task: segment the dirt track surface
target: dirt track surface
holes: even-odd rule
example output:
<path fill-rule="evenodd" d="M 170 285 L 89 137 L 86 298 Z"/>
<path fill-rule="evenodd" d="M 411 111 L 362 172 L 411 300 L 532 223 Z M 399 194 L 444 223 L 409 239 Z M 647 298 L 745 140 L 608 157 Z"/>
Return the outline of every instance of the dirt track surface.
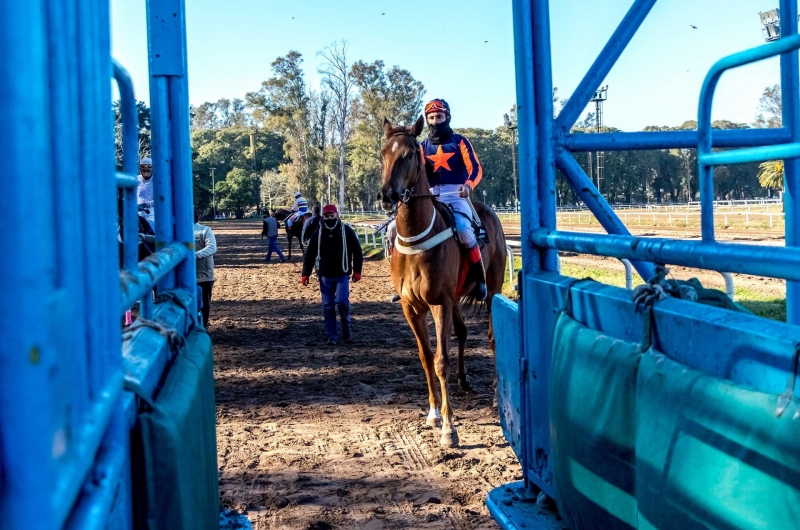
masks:
<path fill-rule="evenodd" d="M 214 343 L 217 396 L 217 427 L 221 506 L 246 512 L 255 529 L 404 528 L 497 529 L 483 504 L 487 493 L 495 486 L 522 478 L 518 462 L 502 434 L 492 399 L 493 360 L 485 337 L 486 320 L 470 320 L 466 365 L 474 393 L 458 392 L 454 372 L 450 380 L 461 447 L 444 451 L 438 444 L 439 432 L 426 427 L 427 390 L 414 339 L 398 305 L 387 301 L 392 292 L 385 261 L 366 261 L 363 280 L 350 288 L 355 340 L 352 345 L 326 347 L 317 283 L 301 288 L 299 257 L 286 264 L 264 263 L 265 240 L 259 239 L 259 222 L 211 222 L 218 244 L 210 332 Z"/>

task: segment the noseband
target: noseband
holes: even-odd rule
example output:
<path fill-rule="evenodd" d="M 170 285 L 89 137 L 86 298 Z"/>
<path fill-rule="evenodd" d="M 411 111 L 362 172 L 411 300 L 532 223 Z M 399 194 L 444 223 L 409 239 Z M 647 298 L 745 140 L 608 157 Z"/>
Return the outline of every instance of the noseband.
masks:
<path fill-rule="evenodd" d="M 425 171 L 424 160 L 424 154 L 422 150 L 422 147 L 408 131 L 397 131 L 388 137 L 387 140 L 389 140 L 393 137 L 399 135 L 405 135 L 411 137 L 417 148 L 418 171 L 417 175 L 410 188 L 406 188 L 400 195 L 400 203 L 407 204 L 412 198 L 432 198 L 436 195 L 428 194 L 415 194 L 415 189 L 421 172 Z M 395 208 L 395 214 L 399 205 L 399 203 Z"/>

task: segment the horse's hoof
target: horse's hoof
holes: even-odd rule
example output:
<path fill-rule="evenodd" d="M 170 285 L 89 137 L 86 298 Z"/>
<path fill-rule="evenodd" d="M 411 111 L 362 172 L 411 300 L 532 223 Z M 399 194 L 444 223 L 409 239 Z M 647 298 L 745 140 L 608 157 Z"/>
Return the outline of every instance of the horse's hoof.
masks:
<path fill-rule="evenodd" d="M 440 440 L 440 446 L 448 448 L 453 447 L 457 447 L 459 444 L 459 438 L 457 433 L 454 429 L 451 432 L 442 434 Z"/>
<path fill-rule="evenodd" d="M 556 511 L 557 507 L 556 502 L 543 491 L 538 494 L 536 501 L 537 506 L 541 508 L 546 509 L 550 511 Z"/>
<path fill-rule="evenodd" d="M 465 377 L 463 380 L 459 380 L 459 387 L 461 391 L 472 393 L 472 388 L 467 379 Z"/>
<path fill-rule="evenodd" d="M 426 425 L 434 429 L 440 429 L 441 427 L 441 419 L 439 418 L 430 418 L 430 417 L 426 419 Z"/>

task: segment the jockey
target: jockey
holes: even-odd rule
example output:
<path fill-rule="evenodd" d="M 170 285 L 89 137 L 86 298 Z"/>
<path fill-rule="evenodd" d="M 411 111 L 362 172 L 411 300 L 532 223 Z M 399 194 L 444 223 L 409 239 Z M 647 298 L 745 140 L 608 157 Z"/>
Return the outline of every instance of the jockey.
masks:
<path fill-rule="evenodd" d="M 139 166 L 138 185 L 137 192 L 138 190 L 137 204 L 138 202 L 139 215 L 147 220 L 154 231 L 154 193 L 152 175 L 152 160 L 148 157 L 140 158 Z"/>
<path fill-rule="evenodd" d="M 292 223 L 296 218 L 301 217 L 308 212 L 308 204 L 307 200 L 303 197 L 301 192 L 298 191 L 294 193 L 295 201 L 290 210 L 294 213 L 289 217 L 285 221 L 287 227 L 291 227 Z"/>
<path fill-rule="evenodd" d="M 426 104 L 424 110 L 428 127 L 428 137 L 421 144 L 425 157 L 425 166 L 432 194 L 439 196 L 438 200 L 451 206 L 456 213 L 455 219 L 458 238 L 466 250 L 470 265 L 469 275 L 477 282 L 472 294 L 479 300 L 484 300 L 487 295 L 485 272 L 479 247 L 471 219 L 479 221 L 469 200 L 470 195 L 482 178 L 482 167 L 468 139 L 453 132 L 450 126 L 451 115 L 448 103 L 442 99 L 434 99 Z"/>

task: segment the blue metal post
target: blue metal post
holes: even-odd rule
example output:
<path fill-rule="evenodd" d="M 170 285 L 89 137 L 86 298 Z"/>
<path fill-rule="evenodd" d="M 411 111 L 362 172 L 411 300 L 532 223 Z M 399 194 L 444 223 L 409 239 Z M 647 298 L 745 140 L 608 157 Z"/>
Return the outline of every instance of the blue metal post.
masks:
<path fill-rule="evenodd" d="M 0 142 L 5 154 L 5 163 L 0 169 L 3 191 L 0 195 L 0 206 L 6 225 L 14 229 L 4 231 L 4 247 L 25 251 L 3 253 L 4 286 L 0 291 L 0 357 L 4 376 L 0 388 L 0 421 L 3 431 L 0 441 L 0 468 L 4 477 L 0 497 L 0 521 L 12 528 L 21 528 L 19 521 L 28 520 L 37 528 L 56 528 L 59 524 L 50 508 L 50 495 L 54 478 L 51 458 L 53 447 L 51 407 L 54 397 L 48 382 L 56 363 L 56 350 L 43 323 L 47 321 L 47 301 L 56 283 L 55 236 L 53 219 L 46 215 L 30 215 L 32 207 L 44 212 L 52 212 L 52 172 L 49 140 L 50 130 L 47 85 L 47 40 L 42 19 L 45 7 L 43 0 L 32 0 L 24 2 L 0 2 L 0 121 Z"/>
<path fill-rule="evenodd" d="M 556 186 L 553 135 L 553 94 L 550 31 L 549 0 L 533 0 L 533 61 L 535 82 L 534 87 L 538 140 L 538 189 L 540 225 L 545 228 L 556 229 Z M 548 249 L 543 251 L 542 266 L 544 270 L 554 271 L 558 270 L 558 257 L 556 252 Z"/>
<path fill-rule="evenodd" d="M 531 0 L 513 0 L 512 5 L 513 15 L 516 75 L 519 176 L 522 236 L 522 278 L 528 277 L 541 270 L 542 253 L 527 236 L 534 233 L 540 226 L 537 165 L 538 159 L 538 141 L 534 89 L 534 72 L 532 52 L 532 9 Z M 526 429 L 522 429 L 522 453 L 521 464 L 523 476 L 527 482 L 529 466 L 527 460 L 530 443 Z M 527 405 L 527 387 L 524 383 L 525 373 L 520 369 L 522 375 L 520 413 L 522 418 L 528 418 Z M 520 363 L 525 364 L 525 342 L 527 337 L 525 325 L 521 325 L 520 329 L 522 349 Z M 517 285 L 523 301 L 531 295 L 525 291 L 527 283 L 523 280 Z M 520 322 L 525 323 L 524 303 L 520 303 Z"/>
<path fill-rule="evenodd" d="M 124 174 L 135 177 L 137 172 L 138 164 L 138 113 L 131 79 L 129 74 L 122 66 L 114 62 L 114 77 L 118 85 L 120 96 L 120 108 L 122 123 L 123 165 L 122 170 Z M 123 199 L 123 215 L 124 267 L 129 270 L 133 270 L 137 267 L 138 256 L 137 233 L 138 219 L 136 190 L 138 183 L 137 179 L 133 179 L 132 186 L 122 187 Z"/>
<path fill-rule="evenodd" d="M 193 190 L 192 175 L 191 144 L 189 130 L 189 114 L 188 79 L 186 73 L 182 76 L 169 78 L 172 134 L 172 142 L 175 147 L 173 159 L 173 171 L 175 230 L 175 240 L 190 250 L 189 257 L 177 267 L 177 284 L 191 293 L 196 293 L 196 262 L 194 254 Z M 188 308 L 191 316 L 197 315 L 197 303 L 196 296 L 192 296 Z"/>
<path fill-rule="evenodd" d="M 781 55 L 780 63 L 781 69 L 782 106 L 783 110 L 782 125 L 791 132 L 794 142 L 800 142 L 800 87 L 797 49 Z M 784 160 L 785 179 L 784 194 L 785 218 L 785 243 L 787 247 L 800 247 L 800 159 Z M 797 9 L 797 0 L 780 0 L 780 26 L 782 39 L 798 34 Z M 800 324 L 800 282 L 786 281 L 787 323 Z"/>
<path fill-rule="evenodd" d="M 154 207 L 156 242 L 156 249 L 160 250 L 174 241 L 174 229 L 172 188 L 172 160 L 173 156 L 170 131 L 171 127 L 169 109 L 168 78 L 161 76 L 154 76 L 151 70 L 150 77 L 151 123 L 151 147 L 153 167 Z M 170 272 L 158 283 L 159 289 L 169 289 L 175 286 L 174 273 Z"/>

